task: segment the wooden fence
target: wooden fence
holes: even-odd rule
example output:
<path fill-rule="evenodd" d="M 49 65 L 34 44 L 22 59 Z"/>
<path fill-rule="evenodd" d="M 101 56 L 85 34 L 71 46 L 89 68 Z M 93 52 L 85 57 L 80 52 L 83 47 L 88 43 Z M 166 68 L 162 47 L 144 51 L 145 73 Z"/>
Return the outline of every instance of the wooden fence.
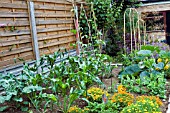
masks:
<path fill-rule="evenodd" d="M 75 43 L 76 39 L 73 33 L 70 32 L 71 29 L 74 29 L 74 15 L 71 11 L 72 7 L 72 3 L 65 0 L 34 0 L 30 1 L 26 0 L 0 0 L 0 56 L 0 70 L 14 65 L 21 64 L 23 60 L 28 61 L 36 60 L 36 54 L 40 56 L 47 54 L 51 54 L 59 49 L 64 48 L 68 50 L 74 49 L 70 44 Z M 38 41 L 37 47 L 35 47 L 36 41 L 36 36 Z M 38 51 L 37 53 L 36 48 Z M 29 3 L 32 2 L 32 4 Z M 31 12 L 32 9 L 32 14 Z M 35 24 L 34 22 L 35 19 Z"/>

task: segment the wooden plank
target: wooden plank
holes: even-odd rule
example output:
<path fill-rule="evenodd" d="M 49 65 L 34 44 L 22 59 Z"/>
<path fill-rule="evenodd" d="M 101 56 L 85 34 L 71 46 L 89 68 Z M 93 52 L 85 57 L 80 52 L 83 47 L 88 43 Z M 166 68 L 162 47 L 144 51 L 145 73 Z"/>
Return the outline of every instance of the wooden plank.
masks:
<path fill-rule="evenodd" d="M 35 58 L 33 57 L 33 55 L 26 55 L 26 56 L 18 57 L 18 58 L 8 59 L 8 60 L 0 61 L 0 69 L 6 68 L 17 64 L 22 64 L 23 62 L 18 59 L 24 59 L 25 61 L 29 61 Z M 16 59 L 16 60 L 15 59 Z M 15 62 L 16 61 L 16 62 Z"/>
<path fill-rule="evenodd" d="M 24 18 L 26 17 L 27 18 L 28 17 L 28 13 L 22 12 L 2 12 L 1 10 L 0 15 L 0 17 L 3 18 L 8 18 L 15 17 L 19 17 L 22 18 L 20 17 Z"/>
<path fill-rule="evenodd" d="M 62 34 L 56 35 L 52 35 L 41 37 L 38 38 L 39 41 L 53 39 L 55 39 L 63 37 L 74 36 L 74 34 L 72 33 L 68 33 L 66 34 Z"/>
<path fill-rule="evenodd" d="M 23 48 L 14 49 L 10 51 L 8 50 L 1 52 L 0 53 L 0 57 L 4 57 L 10 55 L 17 54 L 28 51 L 32 51 L 32 48 L 28 47 L 30 48 L 26 47 L 28 48 L 21 47 Z"/>
<path fill-rule="evenodd" d="M 27 43 L 31 42 L 31 39 L 29 38 L 27 39 L 23 39 L 11 40 L 0 42 L 0 47 L 9 46 L 17 44 Z"/>
<path fill-rule="evenodd" d="M 49 6 L 45 5 L 47 6 L 41 5 L 35 5 L 34 7 L 35 9 L 50 10 L 54 10 L 58 11 L 56 10 L 60 11 L 58 10 L 63 11 L 70 11 L 72 7 L 73 6 L 68 7 L 70 6 L 65 7 L 63 6 L 52 6 L 54 7 Z M 23 9 L 27 9 L 27 5 L 26 4 L 22 4 L 8 3 L 1 3 L 0 6 L 0 8 L 8 8 Z"/>
<path fill-rule="evenodd" d="M 72 17 L 74 16 L 70 13 L 71 14 L 66 14 L 62 13 L 64 14 L 60 14 L 52 13 L 54 14 L 50 13 L 49 14 L 43 13 L 35 13 L 35 17 L 57 17 L 62 18 L 63 16 L 63 18 L 68 17 Z"/>
<path fill-rule="evenodd" d="M 34 11 L 34 3 L 33 2 L 29 2 L 29 6 L 30 16 L 30 21 L 31 33 L 33 40 L 33 47 L 35 48 L 33 48 L 37 62 L 38 61 L 40 60 L 40 56 L 38 42 L 37 35 L 37 31 L 35 18 Z"/>
<path fill-rule="evenodd" d="M 44 45 L 39 45 L 39 48 L 50 47 L 50 46 L 54 46 L 58 45 L 72 42 L 76 41 L 76 39 L 73 39 L 72 37 L 72 39 L 60 41 L 58 42 L 49 43 Z"/>
<path fill-rule="evenodd" d="M 142 6 L 141 5 L 138 9 L 137 7 L 138 12 L 149 12 L 162 11 L 166 11 L 170 10 L 170 4 L 158 4 L 156 5 Z"/>
<path fill-rule="evenodd" d="M 55 52 L 59 50 L 60 49 L 62 49 L 62 47 L 57 47 L 59 48 L 53 47 L 55 48 L 50 48 L 51 51 L 48 50 L 50 49 L 42 48 L 40 51 L 40 55 L 43 56 L 45 54 L 50 54 Z M 71 46 L 68 46 L 64 48 L 68 50 L 73 48 Z"/>
<path fill-rule="evenodd" d="M 61 11 L 70 11 L 72 9 L 72 5 L 71 7 L 66 6 L 68 7 L 60 6 L 49 6 L 45 5 L 47 6 L 41 5 L 35 5 L 35 9 L 48 10 Z"/>
<path fill-rule="evenodd" d="M 0 21 L 0 24 L 4 24 L 6 26 L 28 26 L 29 25 L 29 21 L 24 21 L 26 20 L 20 21 L 18 20 L 14 21 L 10 21 L 6 20 L 8 21 Z"/>
<path fill-rule="evenodd" d="M 27 9 L 27 5 L 26 4 L 22 4 L 8 3 L 0 3 L 0 8 L 12 8 L 23 9 Z"/>
<path fill-rule="evenodd" d="M 36 20 L 36 24 L 38 25 L 42 25 L 49 24 L 47 25 L 58 24 L 67 24 L 71 23 L 69 24 L 73 23 L 73 20 L 69 19 L 71 20 Z M 22 20 L 24 21 L 20 20 L 22 21 L 17 20 L 15 21 L 0 21 L 0 24 L 4 24 L 4 26 L 26 26 L 30 25 L 29 22 L 29 21 Z"/>
<path fill-rule="evenodd" d="M 73 20 L 42 20 L 44 21 L 40 20 L 37 20 L 36 23 L 38 25 L 42 25 L 49 24 L 47 25 L 56 24 L 66 24 L 73 23 Z"/>
<path fill-rule="evenodd" d="M 4 32 L 0 32 L 0 36 L 16 36 L 30 34 L 31 33 L 30 30 L 17 30 L 12 32 L 8 31 Z M 48 32 L 56 31 L 69 30 L 74 28 L 72 27 L 64 27 L 60 28 L 49 28 L 37 29 L 38 34 L 39 33 Z"/>
<path fill-rule="evenodd" d="M 32 0 L 30 1 L 39 2 L 46 2 L 51 3 L 64 4 L 70 4 L 70 2 L 68 2 L 65 0 Z"/>
<path fill-rule="evenodd" d="M 11 31 L 1 32 L 0 31 L 0 36 L 17 36 L 30 34 L 30 30 L 16 30 L 12 32 Z"/>
<path fill-rule="evenodd" d="M 0 12 L 0 17 L 3 18 L 15 18 L 13 17 L 18 18 L 27 18 L 28 17 L 28 13 L 22 12 Z M 67 17 L 72 17 L 74 16 L 70 13 L 71 14 L 60 14 L 52 13 L 54 14 L 50 13 L 49 14 L 43 13 L 35 13 L 35 17 L 57 17 L 61 18 L 64 17 L 62 18 Z"/>
<path fill-rule="evenodd" d="M 49 28 L 37 29 L 37 32 L 40 33 L 47 32 L 60 31 L 73 29 L 73 27 L 61 27 L 63 28 L 59 27 L 61 28 Z"/>

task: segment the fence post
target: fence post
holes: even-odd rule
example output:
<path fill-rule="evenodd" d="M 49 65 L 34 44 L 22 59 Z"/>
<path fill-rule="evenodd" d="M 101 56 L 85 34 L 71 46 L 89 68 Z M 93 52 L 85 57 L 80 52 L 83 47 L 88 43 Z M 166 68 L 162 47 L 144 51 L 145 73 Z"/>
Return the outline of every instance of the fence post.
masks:
<path fill-rule="evenodd" d="M 32 38 L 33 44 L 33 50 L 35 55 L 36 61 L 38 61 L 39 63 L 40 57 L 40 56 L 38 44 L 37 33 L 36 24 L 34 10 L 34 3 L 31 1 L 29 1 L 28 4 L 29 8 L 28 6 L 29 11 L 28 9 L 29 13 L 30 26 Z M 38 70 L 38 74 L 40 71 L 40 67 Z"/>

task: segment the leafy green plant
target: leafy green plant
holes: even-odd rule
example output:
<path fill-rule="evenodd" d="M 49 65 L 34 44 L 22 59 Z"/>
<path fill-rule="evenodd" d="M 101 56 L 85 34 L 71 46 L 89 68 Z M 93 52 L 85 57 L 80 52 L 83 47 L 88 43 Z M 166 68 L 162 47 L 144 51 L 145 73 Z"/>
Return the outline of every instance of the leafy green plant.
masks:
<path fill-rule="evenodd" d="M 93 102 L 88 103 L 88 106 L 85 107 L 85 109 L 89 109 L 85 112 L 90 113 L 118 113 L 119 109 L 118 111 L 118 106 L 114 103 L 113 103 L 110 101 L 109 100 L 106 104 L 102 103 L 96 103 L 98 102 L 91 103 Z"/>
<path fill-rule="evenodd" d="M 121 83 L 127 87 L 130 92 L 142 93 L 143 94 L 149 93 L 151 95 L 157 95 L 162 98 L 166 98 L 165 95 L 165 82 L 166 80 L 164 79 L 167 74 L 169 71 L 169 63 L 168 65 L 169 60 L 165 54 L 164 53 L 166 52 L 160 51 L 159 51 L 158 55 L 158 59 L 155 59 L 154 56 L 154 52 L 156 52 L 158 48 L 154 50 L 153 46 L 151 50 L 145 50 L 136 51 L 136 53 L 137 54 L 131 53 L 135 55 L 129 59 L 128 56 L 124 57 L 128 60 L 126 61 L 130 61 L 130 59 L 133 59 L 131 63 L 127 66 L 120 72 L 119 76 Z M 150 47 L 149 45 L 147 48 Z M 162 90 L 157 90 L 160 89 Z"/>

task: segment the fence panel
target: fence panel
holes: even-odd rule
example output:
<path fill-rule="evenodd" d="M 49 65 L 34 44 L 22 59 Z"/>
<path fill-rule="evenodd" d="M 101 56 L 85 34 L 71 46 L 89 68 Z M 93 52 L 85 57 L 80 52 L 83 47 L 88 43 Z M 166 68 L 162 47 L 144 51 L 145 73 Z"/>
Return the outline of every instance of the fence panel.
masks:
<path fill-rule="evenodd" d="M 35 60 L 35 54 L 33 45 L 33 41 L 31 33 L 30 24 L 30 11 L 28 3 L 30 1 L 26 0 L 0 0 L 0 56 L 0 69 L 4 69 L 18 64 L 22 64 L 23 61 L 30 61 Z M 64 48 L 68 50 L 74 49 L 73 48 L 73 47 L 69 45 L 76 42 L 76 39 L 74 34 L 69 31 L 74 28 L 74 16 L 73 12 L 71 12 L 72 7 L 72 3 L 65 0 L 31 0 L 34 4 L 34 11 L 36 24 L 38 44 L 40 55 L 41 56 L 45 54 L 51 54 L 59 49 Z"/>

